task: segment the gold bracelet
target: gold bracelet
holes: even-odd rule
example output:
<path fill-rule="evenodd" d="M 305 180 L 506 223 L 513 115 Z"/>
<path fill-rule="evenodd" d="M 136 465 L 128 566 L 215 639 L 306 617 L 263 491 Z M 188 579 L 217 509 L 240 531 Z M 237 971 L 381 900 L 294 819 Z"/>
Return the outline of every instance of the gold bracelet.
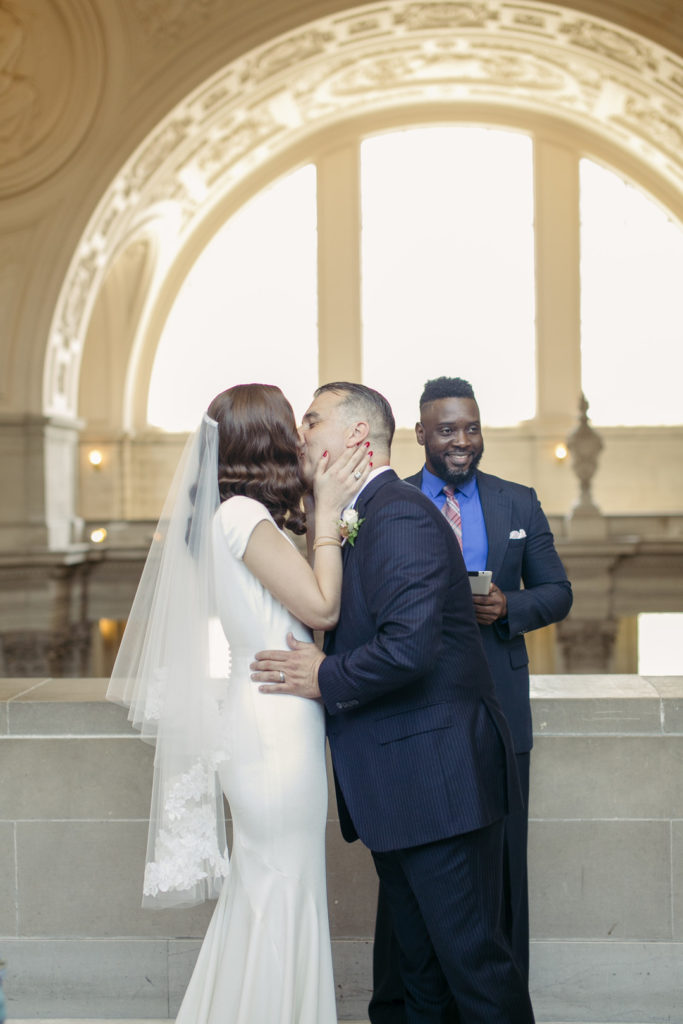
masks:
<path fill-rule="evenodd" d="M 319 547 L 326 546 L 331 546 L 342 547 L 341 542 L 339 539 L 323 537 L 322 538 L 316 539 L 313 544 L 313 551 L 315 552 Z"/>

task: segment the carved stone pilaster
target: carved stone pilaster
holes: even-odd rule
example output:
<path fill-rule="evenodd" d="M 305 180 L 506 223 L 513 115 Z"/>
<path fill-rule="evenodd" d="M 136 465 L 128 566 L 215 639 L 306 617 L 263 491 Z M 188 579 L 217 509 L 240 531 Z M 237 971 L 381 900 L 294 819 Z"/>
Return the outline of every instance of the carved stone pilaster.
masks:
<path fill-rule="evenodd" d="M 0 414 L 0 460 L 3 466 L 3 500 L 0 509 L 0 554 L 11 554 L 24 550 L 34 552 L 54 550 L 62 551 L 79 542 L 82 526 L 75 507 L 77 488 L 77 462 L 80 422 L 27 414 Z"/>
<path fill-rule="evenodd" d="M 563 660 L 563 673 L 609 673 L 612 661 L 618 624 L 615 619 L 599 620 L 584 620 L 571 618 L 557 624 L 557 633 Z"/>

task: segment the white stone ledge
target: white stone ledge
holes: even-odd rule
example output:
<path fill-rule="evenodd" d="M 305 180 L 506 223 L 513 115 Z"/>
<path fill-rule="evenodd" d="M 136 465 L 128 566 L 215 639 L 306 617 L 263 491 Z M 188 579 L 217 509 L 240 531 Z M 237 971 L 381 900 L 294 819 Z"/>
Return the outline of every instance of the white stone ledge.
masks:
<path fill-rule="evenodd" d="M 668 699 L 683 698 L 683 676 L 647 676 L 619 674 L 606 675 L 596 674 L 576 674 L 572 675 L 531 675 L 531 699 L 556 699 L 589 700 L 595 699 L 626 700 L 667 698 Z"/>
<path fill-rule="evenodd" d="M 531 699 L 590 699 L 601 698 L 630 700 L 648 698 L 683 699 L 683 676 L 646 676 L 626 674 L 579 674 L 559 675 L 531 675 Z M 93 702 L 106 701 L 107 678 L 56 678 L 20 679 L 2 678 L 0 682 L 0 702 L 26 701 L 31 702 Z"/>

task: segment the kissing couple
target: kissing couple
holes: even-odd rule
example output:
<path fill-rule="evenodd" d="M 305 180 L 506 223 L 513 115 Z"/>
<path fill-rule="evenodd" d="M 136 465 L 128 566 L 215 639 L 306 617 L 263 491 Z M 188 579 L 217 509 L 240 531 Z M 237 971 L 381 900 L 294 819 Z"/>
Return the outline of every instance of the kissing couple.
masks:
<path fill-rule="evenodd" d="M 325 884 L 326 769 L 325 735 L 330 744 L 341 827 L 347 841 L 360 839 L 370 850 L 389 905 L 399 951 L 408 1024 L 436 1024 L 455 1011 L 463 1024 L 533 1024 L 529 993 L 501 929 L 503 818 L 520 800 L 513 750 L 480 641 L 468 578 L 459 545 L 446 519 L 420 490 L 400 480 L 389 464 L 395 418 L 385 397 L 364 385 L 339 381 L 319 387 L 298 431 L 291 407 L 277 386 L 240 384 L 216 396 L 185 450 L 149 554 L 110 684 L 109 697 L 130 707 L 129 718 L 157 745 L 143 905 L 184 905 L 219 896 L 176 1024 L 336 1024 L 336 1014 Z M 222 795 L 229 802 L 234 839 L 228 859 Z M 302 556 L 287 532 L 307 535 L 309 560 Z M 326 630 L 323 652 L 311 641 L 314 629 Z"/>

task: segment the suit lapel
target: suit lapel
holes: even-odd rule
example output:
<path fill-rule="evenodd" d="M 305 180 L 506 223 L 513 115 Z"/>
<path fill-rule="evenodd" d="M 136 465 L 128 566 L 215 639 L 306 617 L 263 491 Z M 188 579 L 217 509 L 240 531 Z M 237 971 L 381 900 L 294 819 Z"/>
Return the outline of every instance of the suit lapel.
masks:
<path fill-rule="evenodd" d="M 504 558 L 508 544 L 511 525 L 511 502 L 509 497 L 499 485 L 493 482 L 493 478 L 488 474 L 477 472 L 477 484 L 487 532 L 488 546 L 487 568 L 492 570 L 494 581 L 498 574 Z"/>
<path fill-rule="evenodd" d="M 367 484 L 359 496 L 355 506 L 360 519 L 364 519 L 375 495 L 387 484 L 398 479 L 397 475 L 391 468 L 384 471 Z M 343 564 L 345 566 L 350 554 L 355 548 L 347 542 L 343 546 L 342 550 Z M 362 530 L 362 524 L 359 529 Z"/>
<path fill-rule="evenodd" d="M 364 518 L 373 498 L 383 486 L 398 479 L 397 474 L 391 469 L 385 470 L 367 484 L 361 493 L 356 503 L 356 508 L 360 518 Z"/>

